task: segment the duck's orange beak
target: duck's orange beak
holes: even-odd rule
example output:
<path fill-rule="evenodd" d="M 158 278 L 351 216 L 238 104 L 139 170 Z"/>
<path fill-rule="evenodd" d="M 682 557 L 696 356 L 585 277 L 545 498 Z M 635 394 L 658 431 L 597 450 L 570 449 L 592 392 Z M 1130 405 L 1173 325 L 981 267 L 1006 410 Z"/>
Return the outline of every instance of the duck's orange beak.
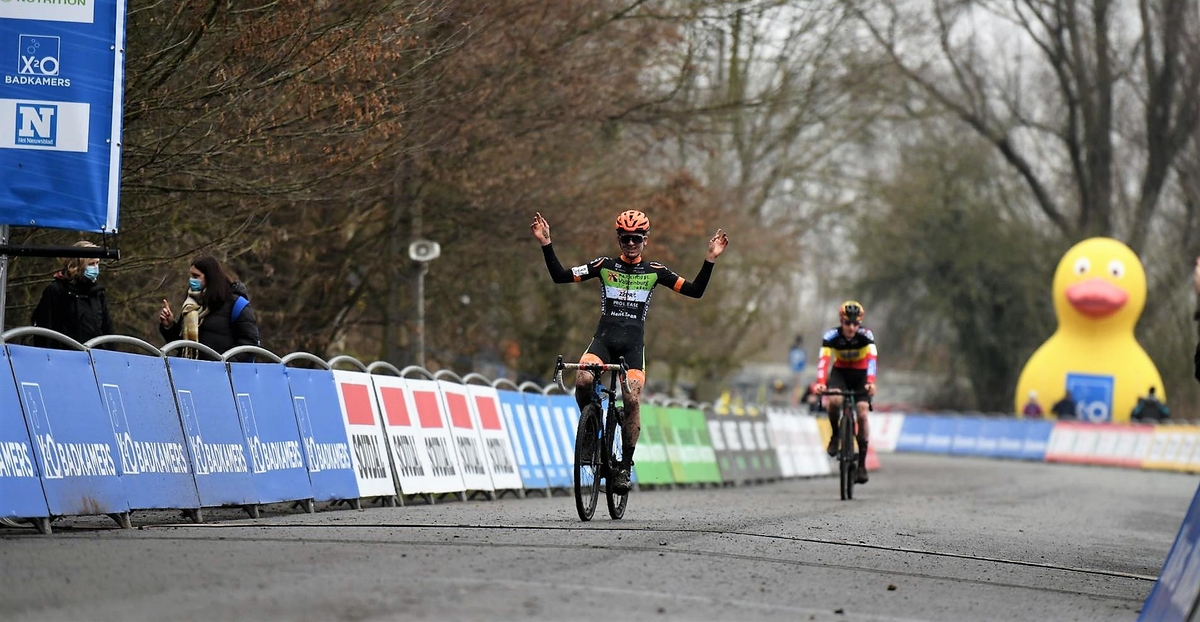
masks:
<path fill-rule="evenodd" d="M 1070 286 L 1066 290 L 1066 298 L 1074 308 L 1085 315 L 1095 318 L 1103 317 L 1114 313 L 1125 305 L 1129 297 L 1128 293 L 1103 279 L 1093 278 Z"/>

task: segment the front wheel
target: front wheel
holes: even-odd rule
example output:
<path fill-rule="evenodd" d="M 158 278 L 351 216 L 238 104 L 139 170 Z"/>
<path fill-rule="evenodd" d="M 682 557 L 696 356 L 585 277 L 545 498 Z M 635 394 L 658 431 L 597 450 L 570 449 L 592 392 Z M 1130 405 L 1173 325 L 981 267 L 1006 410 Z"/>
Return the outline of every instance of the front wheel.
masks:
<path fill-rule="evenodd" d="M 854 449 L 855 443 L 853 414 L 847 410 L 843 410 L 838 431 L 840 444 L 839 463 L 841 496 L 841 500 L 849 500 L 853 498 L 853 489 L 856 475 L 857 459 Z"/>
<path fill-rule="evenodd" d="M 578 515 L 582 521 L 588 521 L 593 517 L 599 495 L 599 474 L 602 463 L 601 459 L 600 410 L 596 404 L 590 404 L 582 410 L 578 425 L 577 431 L 573 472 L 574 476 L 574 494 Z"/>
<path fill-rule="evenodd" d="M 614 491 L 612 475 L 621 467 L 624 458 L 622 436 L 622 428 L 618 424 L 618 420 L 623 420 L 623 409 L 619 408 L 610 413 L 609 419 L 606 423 L 606 438 L 611 439 L 610 456 L 610 470 L 606 477 L 606 498 L 610 517 L 615 520 L 622 518 L 628 503 L 628 493 L 618 493 Z"/>

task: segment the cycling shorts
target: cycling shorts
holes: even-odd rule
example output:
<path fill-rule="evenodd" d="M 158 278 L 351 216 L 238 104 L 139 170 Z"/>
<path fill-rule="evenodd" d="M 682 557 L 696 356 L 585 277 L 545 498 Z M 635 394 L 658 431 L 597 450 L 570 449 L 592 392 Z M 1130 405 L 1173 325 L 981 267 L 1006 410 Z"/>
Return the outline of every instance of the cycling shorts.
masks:
<path fill-rule="evenodd" d="M 860 393 L 855 399 L 858 403 L 864 401 L 871 403 L 871 398 L 867 396 L 865 388 L 867 375 L 867 369 L 857 369 L 837 367 L 835 366 L 830 369 L 827 386 L 832 389 L 850 390 Z"/>
<path fill-rule="evenodd" d="M 581 358 L 581 363 L 594 362 L 606 364 L 616 364 L 623 355 L 627 369 L 627 377 L 631 380 L 636 380 L 644 386 L 645 382 L 644 363 L 644 345 L 640 340 L 627 343 L 614 342 L 596 337 L 591 343 Z"/>

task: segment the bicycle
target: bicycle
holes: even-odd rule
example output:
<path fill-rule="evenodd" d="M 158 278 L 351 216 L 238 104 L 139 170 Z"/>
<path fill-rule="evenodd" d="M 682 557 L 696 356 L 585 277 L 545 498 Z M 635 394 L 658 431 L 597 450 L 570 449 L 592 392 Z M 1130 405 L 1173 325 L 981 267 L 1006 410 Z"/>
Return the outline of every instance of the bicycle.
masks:
<path fill-rule="evenodd" d="M 837 457 L 839 463 L 841 500 L 852 500 L 857 475 L 858 463 L 858 456 L 856 440 L 857 434 L 857 415 L 856 398 L 865 394 L 865 392 L 837 389 L 827 389 L 823 394 L 827 396 L 843 396 L 842 406 L 839 413 L 837 429 L 831 432 L 838 436 L 840 446 Z"/>
<path fill-rule="evenodd" d="M 618 494 L 613 487 L 613 477 L 622 463 L 623 454 L 620 430 L 624 427 L 625 410 L 615 405 L 617 380 L 619 376 L 624 396 L 629 394 L 624 357 L 619 358 L 619 364 L 565 363 L 559 354 L 555 369 L 555 381 L 563 391 L 567 392 L 562 380 L 562 374 L 565 369 L 588 371 L 594 375 L 593 388 L 589 403 L 582 408 L 577 428 L 573 473 L 576 508 L 581 521 L 589 521 L 593 517 L 598 498 L 600 480 L 605 479 L 606 498 L 610 517 L 615 520 L 623 517 L 628 501 L 628 492 Z M 602 374 L 610 371 L 608 386 L 604 386 Z M 605 396 L 608 400 L 606 411 L 602 406 Z"/>

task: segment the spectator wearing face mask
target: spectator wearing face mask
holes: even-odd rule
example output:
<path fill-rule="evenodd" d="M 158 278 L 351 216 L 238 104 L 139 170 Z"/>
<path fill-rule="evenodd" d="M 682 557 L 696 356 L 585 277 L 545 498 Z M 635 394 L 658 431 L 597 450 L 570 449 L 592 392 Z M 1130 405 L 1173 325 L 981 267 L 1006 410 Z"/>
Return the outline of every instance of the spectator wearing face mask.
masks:
<path fill-rule="evenodd" d="M 195 259 L 189 269 L 188 287 L 178 317 L 173 311 L 168 300 L 164 300 L 159 314 L 160 332 L 168 342 L 180 339 L 199 342 L 221 354 L 234 347 L 244 345 L 259 345 L 259 333 L 255 311 L 249 303 L 249 294 L 244 284 L 231 277 L 213 256 L 203 256 Z M 239 356 L 238 361 L 254 361 L 253 354 Z M 197 353 L 185 351 L 185 356 L 196 357 Z"/>
<path fill-rule="evenodd" d="M 113 327 L 107 304 L 104 286 L 97 284 L 100 273 L 100 260 L 96 258 L 65 258 L 60 269 L 54 273 L 52 282 L 46 287 L 32 316 L 32 325 L 56 331 L 82 343 L 99 336 L 113 334 Z M 34 338 L 34 344 L 41 347 L 65 347 L 59 343 L 49 339 Z M 98 248 L 96 244 L 86 241 L 78 241 L 72 247 L 89 248 Z"/>

